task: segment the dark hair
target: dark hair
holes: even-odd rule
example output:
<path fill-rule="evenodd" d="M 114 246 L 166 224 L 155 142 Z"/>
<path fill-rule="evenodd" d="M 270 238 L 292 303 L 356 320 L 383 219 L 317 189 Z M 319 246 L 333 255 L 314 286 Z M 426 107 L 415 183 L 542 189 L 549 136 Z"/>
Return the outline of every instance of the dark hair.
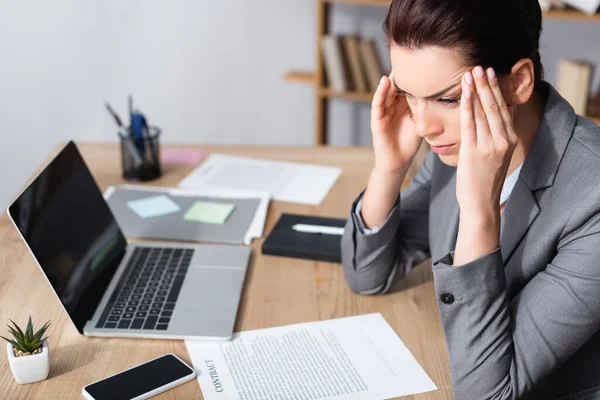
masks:
<path fill-rule="evenodd" d="M 535 86 L 539 88 L 539 84 L 543 77 L 543 70 L 539 50 L 539 44 L 542 27 L 542 13 L 538 0 L 393 0 L 391 4 L 383 26 L 384 33 L 387 37 L 389 47 L 393 44 L 411 49 L 418 49 L 428 46 L 437 46 L 447 48 L 456 48 L 463 52 L 466 62 L 470 65 L 481 65 L 485 67 L 493 67 L 499 75 L 510 72 L 515 63 L 524 58 L 528 58 L 533 61 L 535 73 Z"/>

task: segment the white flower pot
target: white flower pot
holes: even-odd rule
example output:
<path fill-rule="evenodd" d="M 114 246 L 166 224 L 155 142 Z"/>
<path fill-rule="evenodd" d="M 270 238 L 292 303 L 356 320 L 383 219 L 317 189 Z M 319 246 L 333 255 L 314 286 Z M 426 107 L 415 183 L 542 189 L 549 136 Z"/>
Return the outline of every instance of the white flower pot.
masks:
<path fill-rule="evenodd" d="M 13 347 L 10 343 L 7 343 L 7 354 L 11 370 L 17 382 L 21 384 L 26 384 L 44 380 L 46 379 L 49 373 L 49 349 L 46 339 L 43 343 L 42 352 L 37 354 L 19 357 L 14 356 Z"/>

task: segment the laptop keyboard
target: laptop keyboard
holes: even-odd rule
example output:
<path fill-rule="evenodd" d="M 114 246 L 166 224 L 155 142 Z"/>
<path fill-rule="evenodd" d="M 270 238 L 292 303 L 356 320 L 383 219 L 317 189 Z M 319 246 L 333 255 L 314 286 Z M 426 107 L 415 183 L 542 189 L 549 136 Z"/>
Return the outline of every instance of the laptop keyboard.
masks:
<path fill-rule="evenodd" d="M 124 273 L 111 297 L 95 328 L 159 330 L 167 330 L 176 302 L 193 255 L 194 249 L 143 247 L 137 247 L 130 258 Z"/>

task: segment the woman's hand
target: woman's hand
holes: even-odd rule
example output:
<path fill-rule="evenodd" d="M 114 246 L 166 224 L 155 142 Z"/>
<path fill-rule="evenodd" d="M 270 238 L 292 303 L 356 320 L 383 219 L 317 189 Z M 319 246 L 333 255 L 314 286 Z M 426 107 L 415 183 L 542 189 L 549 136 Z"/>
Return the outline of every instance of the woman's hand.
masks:
<path fill-rule="evenodd" d="M 398 196 L 403 181 L 412 161 L 419 149 L 423 139 L 416 134 L 416 124 L 412 119 L 405 96 L 398 94 L 389 77 L 384 76 L 380 82 L 373 99 L 371 114 L 371 126 L 375 158 L 375 166 L 371 174 L 367 188 L 363 198 L 363 204 L 361 214 L 364 223 L 368 228 L 383 226 Z"/>
<path fill-rule="evenodd" d="M 499 202 L 502 188 L 517 140 L 512 119 L 512 108 L 508 106 L 501 93 L 496 75 L 491 67 L 486 74 L 482 67 L 476 67 L 472 73 L 468 72 L 463 76 L 462 85 L 463 92 L 461 100 L 461 144 L 458 157 L 457 176 L 457 199 L 461 210 L 478 211 L 487 211 L 499 209 Z"/>
<path fill-rule="evenodd" d="M 512 108 L 508 106 L 502 95 L 493 69 L 488 69 L 486 74 L 482 67 L 476 67 L 472 72 L 468 72 L 463 76 L 462 85 L 463 92 L 461 100 L 461 145 L 458 158 L 456 194 L 460 209 L 459 233 L 457 241 L 454 264 L 461 265 L 474 260 L 496 249 L 499 245 L 500 215 L 499 200 L 517 139 L 512 120 Z"/>
<path fill-rule="evenodd" d="M 398 94 L 392 82 L 390 77 L 383 77 L 374 95 L 371 112 L 371 127 L 375 156 L 375 169 L 386 174 L 397 174 L 408 169 L 421 144 L 423 139 L 416 134 L 416 125 L 411 116 L 405 96 Z"/>

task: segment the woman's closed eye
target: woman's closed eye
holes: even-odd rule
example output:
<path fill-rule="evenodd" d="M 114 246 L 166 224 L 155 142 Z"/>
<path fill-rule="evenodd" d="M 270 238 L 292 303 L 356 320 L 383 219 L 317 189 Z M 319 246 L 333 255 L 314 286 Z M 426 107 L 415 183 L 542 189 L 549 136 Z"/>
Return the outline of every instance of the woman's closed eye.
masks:
<path fill-rule="evenodd" d="M 444 105 L 446 107 L 453 108 L 458 106 L 460 102 L 460 96 L 456 97 L 439 99 L 438 101 Z"/>
<path fill-rule="evenodd" d="M 443 98 L 436 100 L 440 103 L 445 107 L 452 108 L 459 106 L 460 102 L 461 95 L 459 93 L 459 95 L 447 98 Z M 414 104 L 416 103 L 416 99 L 411 95 L 403 91 L 397 91 L 398 94 L 401 95 L 405 96 L 408 102 Z"/>

